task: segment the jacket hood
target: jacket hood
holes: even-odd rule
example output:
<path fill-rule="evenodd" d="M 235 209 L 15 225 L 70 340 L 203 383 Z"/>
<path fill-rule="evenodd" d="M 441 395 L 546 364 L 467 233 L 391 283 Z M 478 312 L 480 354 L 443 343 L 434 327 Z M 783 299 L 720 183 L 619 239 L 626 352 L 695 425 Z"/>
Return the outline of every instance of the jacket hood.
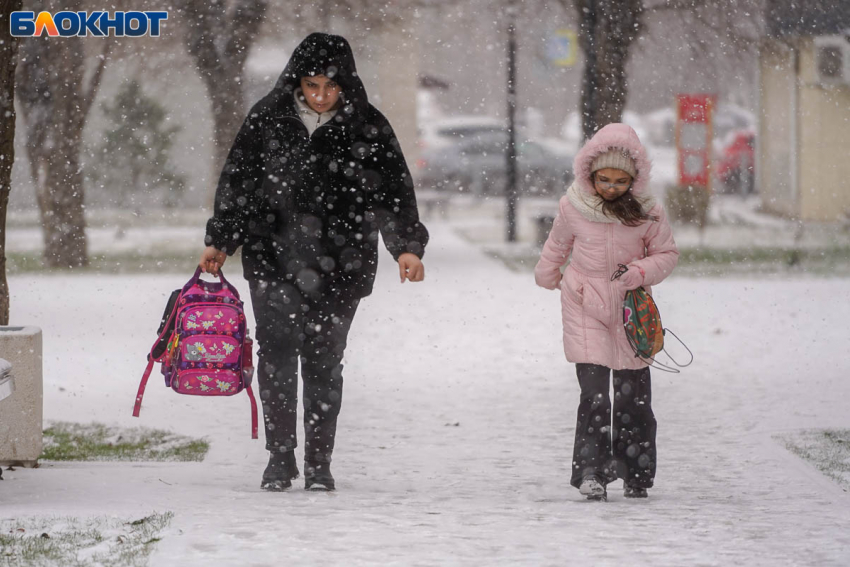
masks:
<path fill-rule="evenodd" d="M 270 95 L 278 101 L 285 99 L 294 100 L 294 90 L 300 87 L 300 78 L 307 76 L 325 75 L 340 84 L 345 105 L 341 110 L 346 114 L 363 113 L 368 109 L 368 99 L 367 94 L 356 68 L 353 52 L 347 40 L 341 36 L 322 33 L 312 33 L 302 41 L 294 51 L 288 63 L 278 79 Z"/>
<path fill-rule="evenodd" d="M 595 158 L 613 148 L 624 150 L 635 162 L 637 173 L 633 181 L 632 191 L 635 196 L 645 196 L 651 173 L 651 162 L 644 147 L 640 141 L 636 133 L 630 126 L 620 123 L 613 123 L 607 125 L 598 131 L 584 146 L 575 157 L 573 169 L 575 177 L 575 183 L 581 191 L 592 194 L 596 193 L 590 178 L 592 162 Z"/>

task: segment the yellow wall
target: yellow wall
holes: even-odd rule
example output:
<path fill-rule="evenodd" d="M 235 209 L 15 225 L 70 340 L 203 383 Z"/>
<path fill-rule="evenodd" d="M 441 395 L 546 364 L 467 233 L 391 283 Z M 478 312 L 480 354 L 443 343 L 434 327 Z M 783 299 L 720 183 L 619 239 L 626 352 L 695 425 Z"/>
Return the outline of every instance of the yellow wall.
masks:
<path fill-rule="evenodd" d="M 760 111 L 757 147 L 757 175 L 764 208 L 781 215 L 794 216 L 798 214 L 799 202 L 794 183 L 793 152 L 792 145 L 793 133 L 792 98 L 794 85 L 793 54 L 789 47 L 778 41 L 771 39 L 765 39 L 761 47 L 760 66 Z"/>
<path fill-rule="evenodd" d="M 800 177 L 801 215 L 804 220 L 827 221 L 839 220 L 845 213 L 850 215 L 850 84 L 822 85 L 817 82 L 815 54 L 812 40 L 806 39 L 802 44 L 800 56 L 801 85 L 800 90 Z"/>

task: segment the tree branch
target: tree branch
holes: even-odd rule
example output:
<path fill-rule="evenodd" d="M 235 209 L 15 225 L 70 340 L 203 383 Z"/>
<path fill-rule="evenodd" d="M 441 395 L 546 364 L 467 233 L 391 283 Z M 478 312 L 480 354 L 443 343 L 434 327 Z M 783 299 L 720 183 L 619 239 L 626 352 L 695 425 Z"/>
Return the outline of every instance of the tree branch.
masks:
<path fill-rule="evenodd" d="M 702 14 L 697 9 L 692 12 L 695 19 L 700 23 L 722 37 L 727 37 L 740 46 L 750 47 L 754 45 L 758 42 L 758 38 L 748 37 L 737 32 L 734 27 L 734 23 L 730 21 L 727 26 L 722 26 L 710 21 Z"/>
<path fill-rule="evenodd" d="M 101 83 L 103 73 L 110 53 L 113 45 L 111 41 L 106 41 L 104 45 L 103 50 L 99 57 L 99 61 L 92 77 L 84 91 L 82 103 L 82 114 L 84 121 L 86 116 L 87 117 L 95 99 Z"/>
<path fill-rule="evenodd" d="M 235 5 L 229 18 L 230 24 L 227 30 L 227 39 L 224 54 L 237 69 L 241 69 L 258 34 L 254 28 L 262 24 L 268 5 L 267 0 L 238 0 Z"/>
<path fill-rule="evenodd" d="M 186 21 L 190 23 L 184 27 L 186 49 L 195 60 L 202 78 L 212 90 L 215 85 L 210 83 L 217 67 L 220 63 L 220 54 L 215 44 L 214 38 L 218 35 L 214 28 L 218 22 L 226 17 L 226 10 L 214 8 L 221 8 L 220 2 L 208 2 L 201 0 L 190 0 L 185 3 Z"/>

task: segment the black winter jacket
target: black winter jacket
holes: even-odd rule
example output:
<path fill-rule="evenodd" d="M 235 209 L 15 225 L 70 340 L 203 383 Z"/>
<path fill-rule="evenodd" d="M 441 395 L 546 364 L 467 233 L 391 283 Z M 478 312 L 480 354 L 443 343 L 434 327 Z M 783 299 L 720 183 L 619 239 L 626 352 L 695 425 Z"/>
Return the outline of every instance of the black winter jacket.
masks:
<path fill-rule="evenodd" d="M 213 217 L 207 223 L 206 243 L 232 255 L 241 245 L 245 279 L 274 278 L 289 280 L 304 292 L 320 293 L 329 286 L 351 286 L 360 298 L 371 293 L 377 266 L 379 229 L 387 248 L 394 258 L 408 251 L 422 258 L 429 232 L 419 220 L 412 180 L 398 141 L 388 120 L 368 102 L 366 91 L 356 71 L 352 50 L 343 37 L 316 33 L 307 37 L 296 49 L 272 91 L 252 107 L 233 144 L 218 183 Z M 322 74 L 334 79 L 342 88 L 342 105 L 335 116 L 311 135 L 298 115 L 294 97 L 302 76 Z"/>

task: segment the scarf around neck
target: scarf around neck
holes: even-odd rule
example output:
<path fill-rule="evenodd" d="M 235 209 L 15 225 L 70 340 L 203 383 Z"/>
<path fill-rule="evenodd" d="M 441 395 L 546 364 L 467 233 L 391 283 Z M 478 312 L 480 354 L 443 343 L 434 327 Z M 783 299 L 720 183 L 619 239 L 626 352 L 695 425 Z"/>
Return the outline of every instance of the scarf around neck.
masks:
<path fill-rule="evenodd" d="M 612 223 L 621 222 L 615 217 L 608 216 L 602 209 L 603 198 L 597 194 L 592 195 L 580 189 L 574 182 L 567 190 L 567 197 L 570 202 L 583 217 L 592 222 Z M 650 196 L 645 196 L 638 199 L 643 209 L 647 213 L 655 206 L 656 202 L 654 198 Z"/>

